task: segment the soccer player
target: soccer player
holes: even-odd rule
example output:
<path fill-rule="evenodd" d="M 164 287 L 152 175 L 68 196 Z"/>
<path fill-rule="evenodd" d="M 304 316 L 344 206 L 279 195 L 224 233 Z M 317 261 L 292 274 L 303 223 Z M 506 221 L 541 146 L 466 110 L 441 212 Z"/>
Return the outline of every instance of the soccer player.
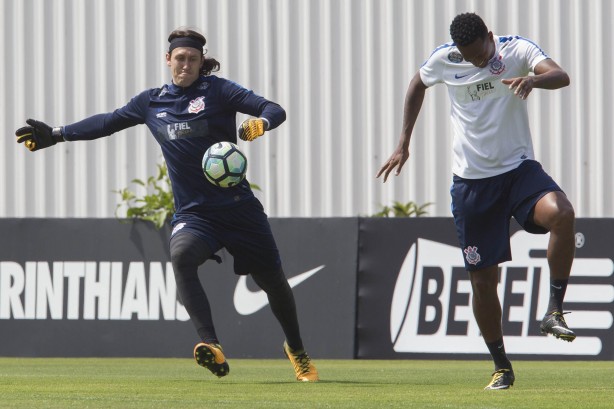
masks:
<path fill-rule="evenodd" d="M 304 348 L 300 333 L 294 297 L 283 271 L 279 254 L 266 213 L 245 179 L 237 187 L 218 188 L 206 180 L 201 165 L 203 154 L 212 144 L 222 141 L 237 142 L 237 136 L 245 141 L 252 141 L 285 121 L 286 113 L 282 107 L 231 81 L 212 75 L 221 66 L 217 60 L 205 56 L 206 37 L 193 30 L 179 27 L 170 34 L 166 63 L 170 69 L 172 82 L 161 87 L 146 90 L 134 97 L 124 106 L 109 113 L 95 115 L 72 124 L 53 128 L 40 121 L 27 119 L 28 126 L 16 130 L 17 142 L 22 143 L 32 152 L 66 141 L 93 140 L 139 124 L 146 124 L 160 146 L 167 165 L 173 191 L 176 212 L 171 223 L 173 228 L 170 239 L 170 253 L 179 295 L 202 341 L 193 348 L 195 361 L 219 377 L 227 376 L 229 368 L 215 330 L 208 300 L 197 274 L 198 267 L 208 259 L 220 259 L 214 254 L 224 247 L 234 257 L 234 273 L 241 275 L 251 274 L 255 282 L 266 292 L 274 315 L 281 325 L 286 338 L 282 349 L 293 365 L 297 381 L 318 381 L 318 372 Z M 236 112 L 248 114 L 253 117 L 236 127 Z"/>
<path fill-rule="evenodd" d="M 409 157 L 410 138 L 428 87 L 441 83 L 446 84 L 451 102 L 451 118 L 453 126 L 453 161 L 452 211 L 460 244 L 471 283 L 473 312 L 484 340 L 493 359 L 495 368 L 491 381 L 484 389 L 506 389 L 513 385 L 515 378 L 511 363 L 506 355 L 503 341 L 501 308 L 497 293 L 499 263 L 511 260 L 509 225 L 512 215 L 527 232 L 538 234 L 550 233 L 547 255 L 550 272 L 550 296 L 548 309 L 541 323 L 541 331 L 566 341 L 573 341 L 576 335 L 566 325 L 562 307 L 575 250 L 574 233 L 575 216 L 573 208 L 565 194 L 535 159 L 528 122 L 526 100 L 534 88 L 555 89 L 567 86 L 570 81 L 567 73 L 533 42 L 519 36 L 498 36 L 489 31 L 481 18 L 473 13 L 463 13 L 454 18 L 450 27 L 451 42 L 437 47 L 411 80 L 405 98 L 402 132 L 397 147 L 375 176 L 383 176 L 384 183 L 394 169 L 397 176 Z"/>

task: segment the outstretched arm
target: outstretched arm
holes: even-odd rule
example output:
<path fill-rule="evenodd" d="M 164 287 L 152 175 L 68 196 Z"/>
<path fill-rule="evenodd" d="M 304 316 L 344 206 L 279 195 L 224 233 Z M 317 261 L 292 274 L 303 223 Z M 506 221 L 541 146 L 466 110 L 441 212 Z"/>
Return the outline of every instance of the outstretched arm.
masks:
<path fill-rule="evenodd" d="M 526 99 L 530 93 L 534 88 L 551 89 L 557 89 L 570 85 L 570 80 L 568 74 L 555 62 L 551 59 L 546 59 L 536 65 L 534 71 L 534 75 L 523 77 L 519 77 L 501 80 L 503 84 L 508 85 L 510 89 L 514 90 L 514 94 L 518 96 L 522 99 Z"/>
<path fill-rule="evenodd" d="M 409 145 L 413 129 L 422 105 L 427 87 L 422 80 L 418 71 L 410 82 L 406 95 L 404 104 L 402 132 L 397 146 L 392 154 L 376 174 L 377 179 L 383 174 L 384 178 L 383 182 L 385 182 L 392 171 L 396 168 L 395 175 L 399 175 L 403 166 L 409 157 Z"/>
<path fill-rule="evenodd" d="M 59 142 L 82 140 L 91 140 L 110 135 L 119 131 L 145 122 L 146 109 L 149 103 L 149 89 L 133 98 L 128 104 L 121 108 L 109 113 L 94 115 L 72 124 L 54 128 L 40 121 L 30 119 L 26 120 L 27 126 L 19 128 L 16 133 L 18 143 L 23 143 L 28 150 L 34 151 L 52 146 Z"/>

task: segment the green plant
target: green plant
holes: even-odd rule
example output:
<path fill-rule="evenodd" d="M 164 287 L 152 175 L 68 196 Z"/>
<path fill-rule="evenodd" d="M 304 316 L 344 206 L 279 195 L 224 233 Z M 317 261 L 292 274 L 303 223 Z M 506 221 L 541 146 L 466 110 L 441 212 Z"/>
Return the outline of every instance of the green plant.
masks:
<path fill-rule="evenodd" d="M 139 219 L 153 222 L 157 229 L 161 229 L 174 213 L 174 200 L 166 163 L 158 164 L 158 172 L 157 176 L 151 176 L 145 181 L 138 179 L 132 180 L 132 183 L 145 187 L 149 193 L 141 197 L 137 196 L 135 192 L 127 188 L 122 189 L 114 192 L 121 196 L 121 202 L 117 205 L 115 213 L 118 218 L 118 211 L 124 204 L 127 208 L 126 215 L 128 219 Z"/>
<path fill-rule="evenodd" d="M 410 216 L 419 217 L 428 213 L 425 208 L 433 204 L 431 202 L 420 205 L 412 201 L 405 203 L 394 201 L 391 207 L 387 206 L 383 206 L 381 210 L 373 215 L 372 217 L 412 217 Z"/>
<path fill-rule="evenodd" d="M 126 213 L 126 217 L 130 219 L 139 219 L 153 222 L 157 229 L 161 229 L 172 217 L 175 211 L 173 194 L 167 167 L 165 162 L 157 165 L 158 169 L 157 176 L 151 176 L 145 181 L 138 179 L 131 180 L 131 183 L 145 187 L 148 193 L 140 197 L 132 190 L 125 188 L 114 192 L 121 196 L 121 201 L 117 206 L 115 212 L 116 217 L 120 218 L 118 214 L 119 209 L 125 206 L 127 208 Z M 250 184 L 251 189 L 261 191 L 261 189 L 258 185 Z"/>

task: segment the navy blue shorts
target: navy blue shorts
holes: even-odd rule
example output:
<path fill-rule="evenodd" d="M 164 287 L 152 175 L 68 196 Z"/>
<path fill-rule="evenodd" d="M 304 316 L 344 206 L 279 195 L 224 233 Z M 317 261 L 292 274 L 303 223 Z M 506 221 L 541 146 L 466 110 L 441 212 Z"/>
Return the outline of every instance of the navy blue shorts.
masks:
<path fill-rule="evenodd" d="M 470 272 L 511 260 L 510 233 L 510 220 L 512 216 L 528 233 L 545 234 L 547 230 L 533 223 L 533 212 L 535 204 L 547 193 L 562 190 L 544 170 L 539 162 L 532 160 L 525 160 L 518 168 L 497 176 L 480 179 L 465 179 L 455 175 L 451 189 L 453 215 L 466 269 Z"/>
<path fill-rule="evenodd" d="M 171 237 L 180 232 L 188 232 L 204 240 L 214 254 L 224 247 L 234 258 L 234 272 L 239 275 L 256 274 L 277 271 L 281 268 L 281 261 L 279 253 L 268 219 L 260 202 L 255 198 L 240 205 L 228 208 L 215 210 L 209 210 L 200 214 L 186 214 L 176 215 L 172 222 L 173 230 Z"/>

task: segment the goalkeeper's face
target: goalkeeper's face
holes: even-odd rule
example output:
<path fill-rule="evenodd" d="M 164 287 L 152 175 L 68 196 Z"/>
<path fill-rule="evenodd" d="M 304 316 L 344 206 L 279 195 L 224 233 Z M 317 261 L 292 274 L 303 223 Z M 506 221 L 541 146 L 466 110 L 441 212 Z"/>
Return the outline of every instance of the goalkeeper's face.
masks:
<path fill-rule="evenodd" d="M 167 64 L 170 68 L 174 84 L 181 87 L 188 87 L 199 78 L 201 68 L 204 61 L 204 57 L 201 51 L 194 48 L 186 47 L 179 47 L 172 50 L 172 54 L 166 54 Z"/>

